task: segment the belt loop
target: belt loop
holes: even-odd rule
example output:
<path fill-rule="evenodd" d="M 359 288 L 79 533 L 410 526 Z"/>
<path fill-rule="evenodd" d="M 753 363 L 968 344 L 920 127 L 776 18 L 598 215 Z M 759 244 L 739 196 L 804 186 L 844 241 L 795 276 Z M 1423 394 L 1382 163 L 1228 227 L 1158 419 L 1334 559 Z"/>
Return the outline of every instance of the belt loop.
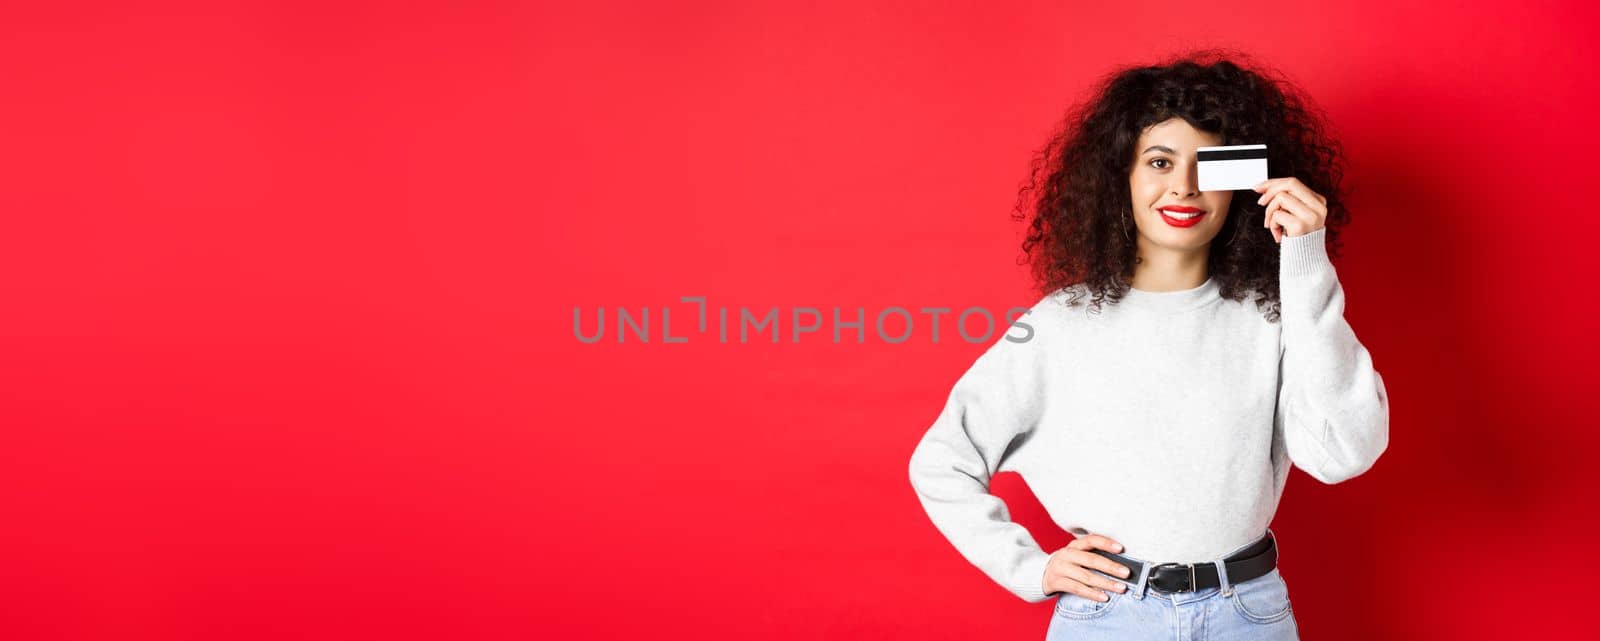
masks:
<path fill-rule="evenodd" d="M 1214 561 L 1220 582 L 1221 596 L 1225 597 L 1229 597 L 1233 595 L 1233 590 L 1228 577 L 1225 560 L 1220 559 Z"/>
<path fill-rule="evenodd" d="M 1142 561 L 1141 567 L 1137 584 L 1133 591 L 1134 598 L 1141 600 L 1144 598 L 1149 576 L 1150 570 L 1154 563 L 1150 561 Z"/>

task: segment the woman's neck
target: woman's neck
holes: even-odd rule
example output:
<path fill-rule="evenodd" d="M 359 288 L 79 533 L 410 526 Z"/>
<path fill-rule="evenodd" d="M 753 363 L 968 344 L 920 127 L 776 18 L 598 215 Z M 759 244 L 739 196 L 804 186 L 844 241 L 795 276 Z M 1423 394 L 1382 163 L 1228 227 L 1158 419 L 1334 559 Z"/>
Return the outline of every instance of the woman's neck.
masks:
<path fill-rule="evenodd" d="M 1141 250 L 1130 283 L 1133 288 L 1148 292 L 1166 292 L 1187 290 L 1202 286 L 1209 278 L 1207 261 L 1208 255 L 1207 248 L 1203 248 L 1198 252 L 1181 253 L 1161 250 L 1149 251 Z"/>

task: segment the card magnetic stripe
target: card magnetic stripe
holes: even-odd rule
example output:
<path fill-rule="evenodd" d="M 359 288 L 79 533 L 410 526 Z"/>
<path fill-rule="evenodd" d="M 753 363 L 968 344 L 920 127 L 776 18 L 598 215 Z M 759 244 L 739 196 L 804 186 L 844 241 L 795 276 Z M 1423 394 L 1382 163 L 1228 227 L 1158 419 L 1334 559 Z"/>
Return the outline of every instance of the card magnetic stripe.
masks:
<path fill-rule="evenodd" d="M 1267 149 L 1237 149 L 1235 150 L 1205 151 L 1196 152 L 1198 162 L 1228 160 L 1257 159 L 1267 159 Z"/>

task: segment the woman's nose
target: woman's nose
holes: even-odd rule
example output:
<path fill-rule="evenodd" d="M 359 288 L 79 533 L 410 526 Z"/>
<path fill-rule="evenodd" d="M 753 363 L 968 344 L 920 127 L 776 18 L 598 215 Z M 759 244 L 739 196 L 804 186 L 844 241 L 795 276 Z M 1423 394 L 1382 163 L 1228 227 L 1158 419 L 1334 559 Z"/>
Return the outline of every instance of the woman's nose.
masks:
<path fill-rule="evenodd" d="M 1173 177 L 1173 182 L 1170 186 L 1171 192 L 1175 195 L 1182 197 L 1198 196 L 1199 192 L 1197 185 L 1198 181 L 1197 172 L 1195 167 L 1192 164 L 1187 171 Z M 1177 174 L 1180 172 L 1173 172 Z"/>

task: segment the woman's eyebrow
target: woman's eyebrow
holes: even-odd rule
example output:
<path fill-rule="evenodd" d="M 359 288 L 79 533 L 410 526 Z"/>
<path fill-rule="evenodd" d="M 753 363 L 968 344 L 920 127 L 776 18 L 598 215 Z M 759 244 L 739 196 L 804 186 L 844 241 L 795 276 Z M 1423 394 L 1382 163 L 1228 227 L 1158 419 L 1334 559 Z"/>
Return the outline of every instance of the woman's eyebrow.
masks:
<path fill-rule="evenodd" d="M 1141 154 L 1148 153 L 1152 151 L 1159 151 L 1170 154 L 1176 155 L 1176 152 L 1167 147 L 1159 145 L 1154 145 L 1144 150 Z"/>

